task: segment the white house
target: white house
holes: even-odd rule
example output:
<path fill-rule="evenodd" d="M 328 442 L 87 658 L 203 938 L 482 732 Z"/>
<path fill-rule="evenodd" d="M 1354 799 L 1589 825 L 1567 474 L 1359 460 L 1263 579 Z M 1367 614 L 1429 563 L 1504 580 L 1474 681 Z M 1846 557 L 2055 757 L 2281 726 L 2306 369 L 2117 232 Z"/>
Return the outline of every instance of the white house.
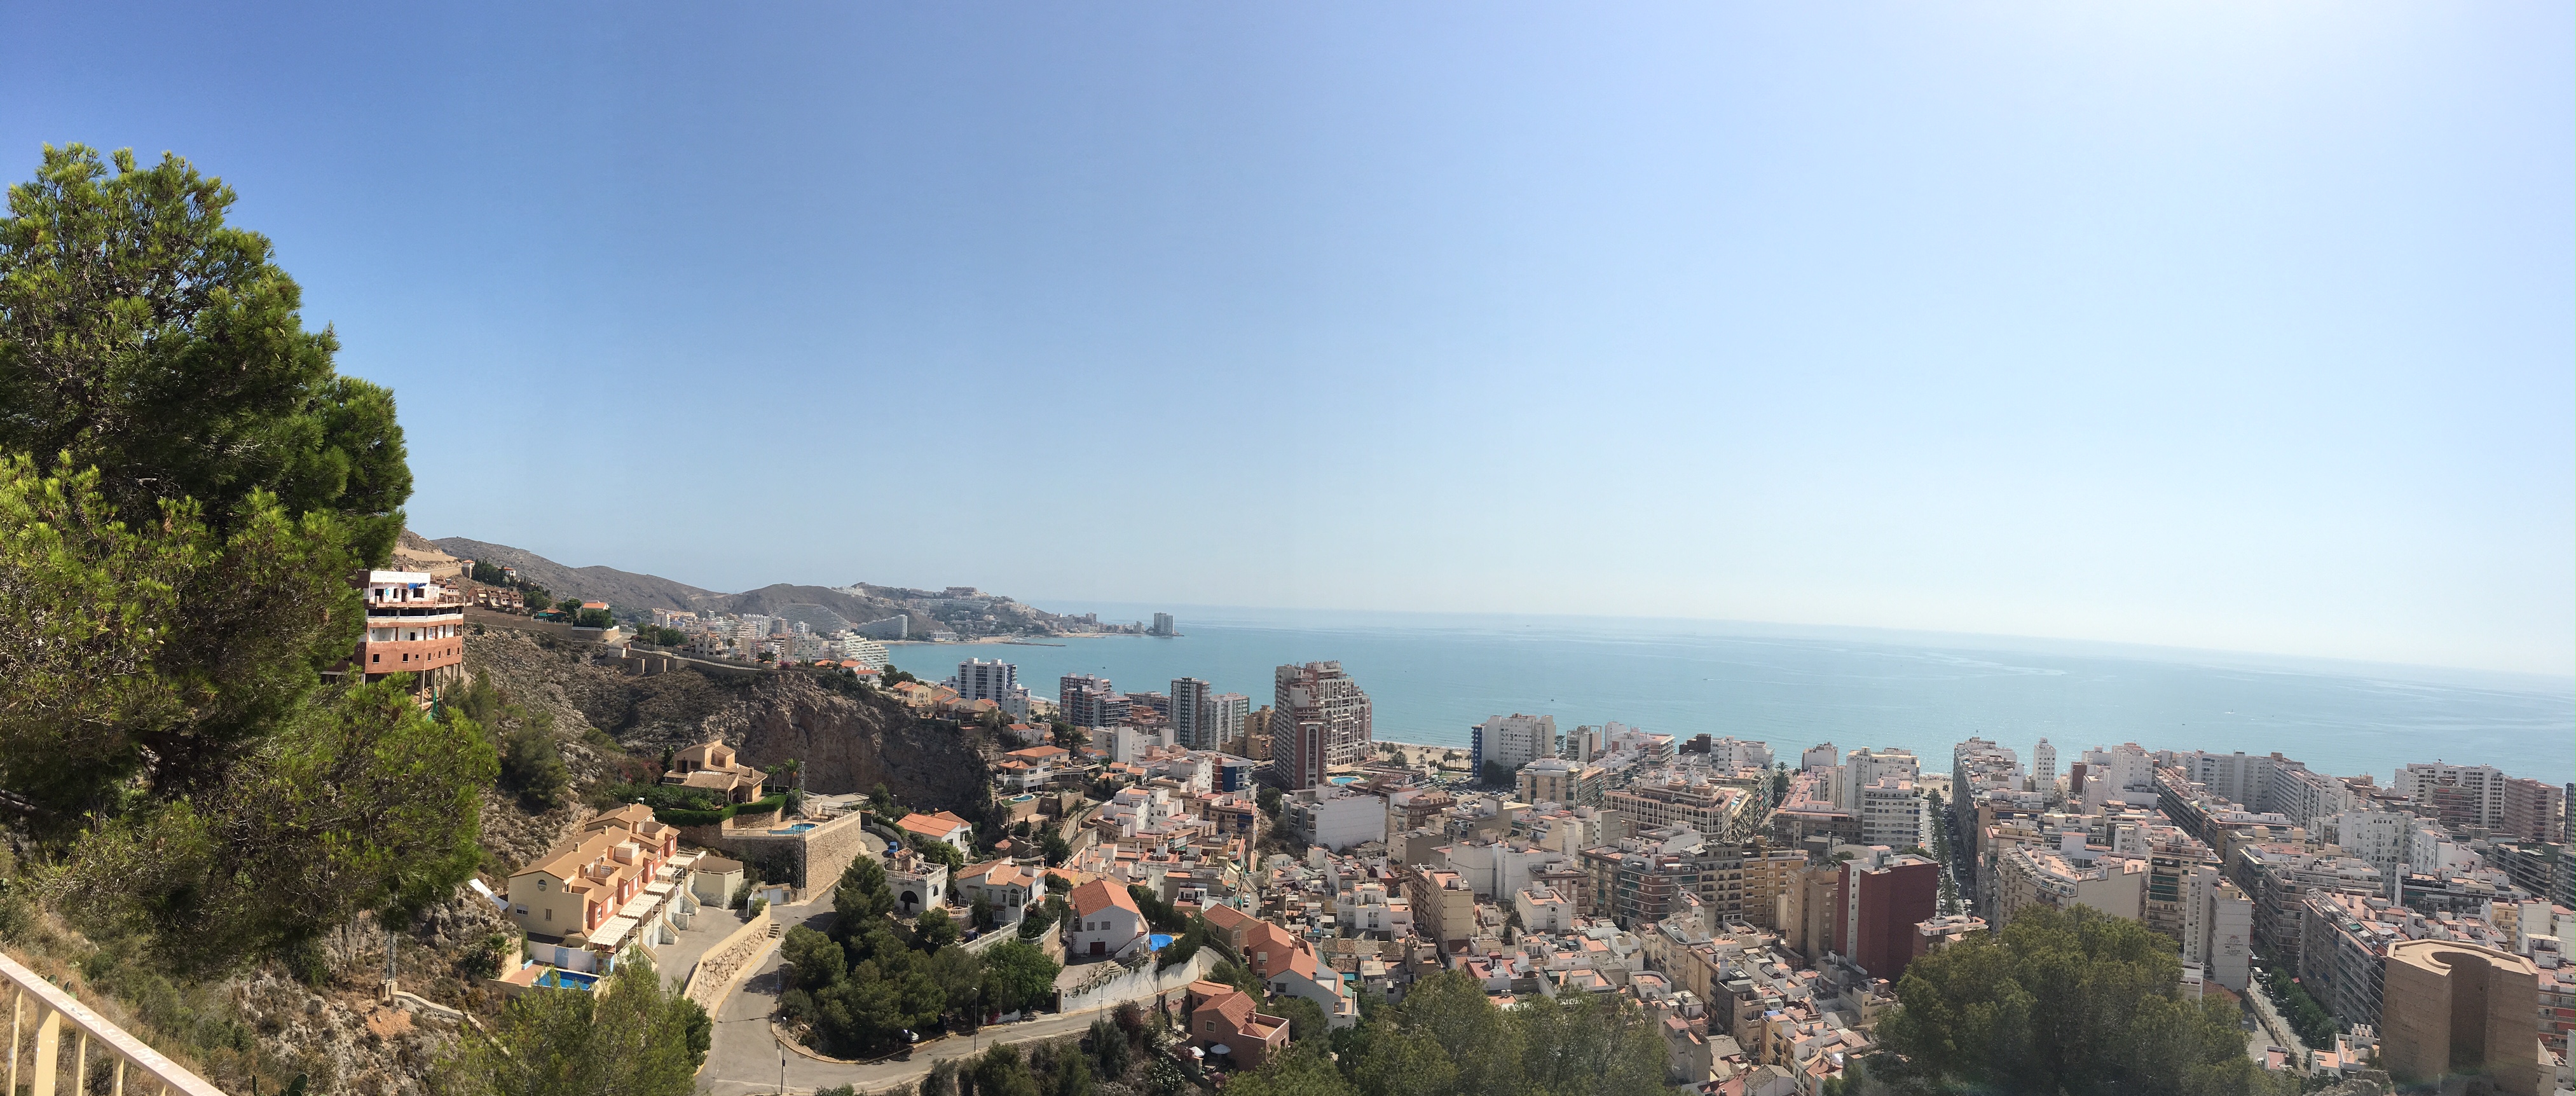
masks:
<path fill-rule="evenodd" d="M 1069 897 L 1074 916 L 1068 932 L 1070 957 L 1119 957 L 1145 944 L 1148 935 L 1145 917 L 1123 885 L 1112 880 L 1098 879 L 1076 888 Z"/>
<path fill-rule="evenodd" d="M 970 904 L 977 898 L 983 899 L 1002 924 L 1015 924 L 1022 920 L 1028 908 L 1044 898 L 1044 884 L 1040 877 L 1007 858 L 967 866 L 957 874 L 955 884 L 958 900 Z"/>
<path fill-rule="evenodd" d="M 896 848 L 887 850 L 884 860 L 889 888 L 896 898 L 896 913 L 901 916 L 913 916 L 927 909 L 944 904 L 948 891 L 948 871 L 944 864 L 921 856 L 908 849 Z"/>
<path fill-rule="evenodd" d="M 971 825 L 964 820 L 950 813 L 943 811 L 932 814 L 910 813 L 897 822 L 897 827 L 908 834 L 946 843 L 972 856 Z"/>

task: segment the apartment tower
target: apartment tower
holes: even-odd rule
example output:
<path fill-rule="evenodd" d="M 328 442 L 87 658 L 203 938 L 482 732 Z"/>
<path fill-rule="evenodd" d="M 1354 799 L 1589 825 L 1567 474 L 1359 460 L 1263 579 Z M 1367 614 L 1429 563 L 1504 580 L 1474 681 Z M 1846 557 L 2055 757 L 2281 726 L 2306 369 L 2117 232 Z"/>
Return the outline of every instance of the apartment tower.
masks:
<path fill-rule="evenodd" d="M 1270 722 L 1273 768 L 1279 780 L 1290 789 L 1312 788 L 1323 783 L 1327 769 L 1365 761 L 1373 741 L 1372 707 L 1368 697 L 1335 661 L 1279 666 L 1275 672 L 1274 710 Z"/>

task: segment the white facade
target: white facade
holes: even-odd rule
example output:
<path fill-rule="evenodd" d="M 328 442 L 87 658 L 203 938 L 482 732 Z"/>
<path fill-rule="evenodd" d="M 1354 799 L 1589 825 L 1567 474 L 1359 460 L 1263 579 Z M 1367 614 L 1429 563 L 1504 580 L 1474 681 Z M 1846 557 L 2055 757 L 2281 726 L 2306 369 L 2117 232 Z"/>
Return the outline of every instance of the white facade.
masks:
<path fill-rule="evenodd" d="M 1531 871 L 1566 862 L 1566 855 L 1546 846 L 1514 841 L 1458 842 L 1447 846 L 1446 866 L 1468 884 L 1479 898 L 1498 899 L 1511 895 L 1529 886 Z"/>
<path fill-rule="evenodd" d="M 2245 992 L 2249 982 L 2253 909 L 2251 899 L 2221 875 L 2215 866 L 2203 865 L 2185 879 L 2183 953 L 2185 961 L 2200 964 L 2206 977 L 2239 994 Z"/>
<path fill-rule="evenodd" d="M 1559 753 L 1558 731 L 1551 715 L 1530 716 L 1516 713 L 1508 716 L 1494 716 L 1477 725 L 1472 739 L 1474 759 L 1480 775 L 1484 764 L 1499 764 L 1512 771 L 1537 759 L 1557 757 Z"/>
<path fill-rule="evenodd" d="M 955 684 L 961 703 L 988 699 L 999 705 L 1017 689 L 1016 665 L 998 660 L 971 659 L 959 664 Z"/>
<path fill-rule="evenodd" d="M 1301 789 L 1288 800 L 1283 816 L 1290 830 L 1308 842 L 1338 852 L 1360 843 L 1385 840 L 1386 808 L 1383 797 L 1339 788 Z"/>
<path fill-rule="evenodd" d="M 1860 791 L 1886 780 L 1916 782 L 1920 777 L 1919 761 L 1914 753 L 1899 749 L 1859 749 L 1849 752 L 1845 765 L 1846 772 L 1841 794 L 1836 801 L 1843 809 L 1858 812 L 1861 808 Z"/>
<path fill-rule="evenodd" d="M 2394 875 L 2401 864 L 2407 863 L 2412 853 L 2412 835 L 2418 820 L 2410 814 L 2384 811 L 2346 811 L 2329 817 L 2328 822 L 2335 832 L 2332 841 L 2348 855 L 2369 863 L 2385 877 Z"/>
<path fill-rule="evenodd" d="M 2032 753 L 2031 784 L 2030 790 L 2053 796 L 2056 790 L 2057 768 L 2056 748 L 2043 737 L 2035 746 Z"/>
<path fill-rule="evenodd" d="M 1713 739 L 1708 753 L 1709 763 L 1717 769 L 1767 768 L 1774 764 L 1774 754 L 1766 742 L 1741 740 L 1729 736 Z"/>
<path fill-rule="evenodd" d="M 889 652 L 883 644 L 871 639 L 852 636 L 836 640 L 834 646 L 840 657 L 846 660 L 856 660 L 869 669 L 883 670 L 890 661 Z"/>
<path fill-rule="evenodd" d="M 2142 748 L 2133 743 L 2125 743 L 2108 751 L 2089 751 L 2084 802 L 2091 811 L 2098 812 L 2109 799 L 2118 798 L 2136 805 L 2154 806 L 2155 800 L 2152 761 Z M 2090 760 L 2098 754 L 2101 759 L 2098 763 Z"/>
<path fill-rule="evenodd" d="M 1833 742 L 1825 742 L 1804 751 L 1801 756 L 1800 770 L 1810 770 L 1835 767 L 1842 763 L 1842 756 Z"/>
<path fill-rule="evenodd" d="M 1243 738 L 1251 709 L 1250 697 L 1239 693 L 1220 693 L 1208 697 L 1204 711 L 1213 745 L 1207 748 L 1220 749 Z"/>
<path fill-rule="evenodd" d="M 2492 766 L 2464 766 L 2438 763 L 2410 764 L 2395 773 L 2394 790 L 2419 806 L 2433 808 L 2456 803 L 2476 813 L 2473 821 L 2464 816 L 2459 821 L 2491 829 L 2502 826 L 2505 775 Z"/>
<path fill-rule="evenodd" d="M 1165 830 L 1180 816 L 1180 809 L 1163 788 L 1128 787 L 1119 790 L 1103 808 L 1103 816 L 1119 826 L 1123 837 Z"/>
<path fill-rule="evenodd" d="M 1883 845 L 1899 850 L 1914 847 L 1930 848 L 1932 819 L 1928 801 L 1921 786 L 1911 779 L 1883 778 L 1858 789 L 1856 810 L 1861 820 L 1863 845 Z"/>

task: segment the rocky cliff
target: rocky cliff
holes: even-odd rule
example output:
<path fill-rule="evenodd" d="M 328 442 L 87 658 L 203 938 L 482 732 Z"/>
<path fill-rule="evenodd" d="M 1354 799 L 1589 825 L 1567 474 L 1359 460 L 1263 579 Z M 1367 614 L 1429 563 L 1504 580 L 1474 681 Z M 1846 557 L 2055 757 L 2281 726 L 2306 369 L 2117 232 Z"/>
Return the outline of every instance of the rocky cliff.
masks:
<path fill-rule="evenodd" d="M 641 677 L 624 674 L 613 659 L 600 659 L 589 646 L 495 628 L 467 640 L 467 665 L 524 704 L 546 707 L 566 737 L 566 759 L 579 777 L 584 771 L 583 739 L 594 749 L 605 744 L 587 733 L 594 729 L 640 758 L 658 758 L 662 751 L 719 739 L 738 748 L 747 763 L 764 766 L 793 758 L 804 763 L 806 788 L 815 793 L 866 792 L 882 781 L 906 802 L 967 812 L 981 810 L 994 743 L 980 731 L 961 732 L 917 719 L 892 701 L 856 684 L 793 670 L 753 676 L 715 676 L 687 670 Z"/>

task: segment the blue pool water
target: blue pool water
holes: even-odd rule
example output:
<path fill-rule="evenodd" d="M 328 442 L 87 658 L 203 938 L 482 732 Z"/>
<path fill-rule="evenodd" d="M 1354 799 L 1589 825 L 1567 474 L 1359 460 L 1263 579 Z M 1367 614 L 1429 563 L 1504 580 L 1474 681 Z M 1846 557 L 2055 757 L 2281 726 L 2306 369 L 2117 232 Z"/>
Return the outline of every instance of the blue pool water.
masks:
<path fill-rule="evenodd" d="M 1151 950 L 1158 952 L 1166 947 L 1173 941 L 1174 936 L 1166 934 L 1150 934 L 1149 939 L 1149 946 Z"/>
<path fill-rule="evenodd" d="M 538 978 L 533 984 L 539 987 L 590 990 L 594 989 L 598 978 L 594 975 L 562 970 L 558 968 L 549 970 Z"/>
<path fill-rule="evenodd" d="M 774 828 L 768 831 L 771 834 L 778 835 L 799 833 L 816 828 L 817 824 L 808 822 L 800 822 L 784 828 Z"/>

